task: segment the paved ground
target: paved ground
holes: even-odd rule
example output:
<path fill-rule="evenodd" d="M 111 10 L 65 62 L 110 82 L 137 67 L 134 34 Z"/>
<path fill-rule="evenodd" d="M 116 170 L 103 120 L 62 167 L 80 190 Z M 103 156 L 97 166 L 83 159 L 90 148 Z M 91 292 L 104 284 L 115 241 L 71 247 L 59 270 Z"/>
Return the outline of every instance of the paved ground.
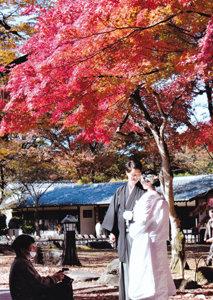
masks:
<path fill-rule="evenodd" d="M 12 300 L 12 299 L 10 295 L 9 289 L 0 289 L 0 300 Z"/>

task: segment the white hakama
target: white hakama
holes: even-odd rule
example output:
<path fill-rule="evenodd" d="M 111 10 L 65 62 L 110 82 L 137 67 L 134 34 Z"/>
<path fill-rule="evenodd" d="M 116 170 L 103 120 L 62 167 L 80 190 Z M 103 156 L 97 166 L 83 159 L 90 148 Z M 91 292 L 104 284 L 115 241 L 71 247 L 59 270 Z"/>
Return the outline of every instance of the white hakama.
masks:
<path fill-rule="evenodd" d="M 167 300 L 169 296 L 174 295 L 176 292 L 175 286 L 169 268 L 167 254 L 167 241 L 169 237 L 169 207 L 167 202 L 163 198 L 161 194 L 155 191 L 149 191 L 144 194 L 136 204 L 134 208 L 134 222 L 130 226 L 129 233 L 133 240 L 133 241 L 130 259 L 129 274 L 130 279 L 129 286 L 129 295 L 130 299 L 135 300 L 147 299 L 151 300 Z"/>

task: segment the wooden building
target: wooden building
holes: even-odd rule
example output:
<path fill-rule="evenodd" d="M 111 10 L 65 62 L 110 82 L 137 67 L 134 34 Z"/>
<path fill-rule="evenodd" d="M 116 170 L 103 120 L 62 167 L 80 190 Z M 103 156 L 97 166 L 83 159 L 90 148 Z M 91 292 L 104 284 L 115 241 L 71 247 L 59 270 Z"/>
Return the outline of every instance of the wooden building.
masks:
<path fill-rule="evenodd" d="M 69 182 L 59 182 L 52 185 L 42 197 L 39 202 L 39 222 L 41 230 L 55 230 L 58 223 L 67 215 L 72 215 L 78 217 L 78 232 L 82 234 L 95 234 L 95 225 L 98 220 L 103 220 L 112 197 L 116 189 L 124 184 L 125 182 L 104 183 L 84 185 L 79 185 Z M 203 202 L 208 202 L 213 196 L 213 175 L 200 175 L 196 176 L 175 177 L 173 182 L 175 203 L 181 223 L 183 229 L 190 229 L 197 226 L 197 225 L 204 215 L 200 215 L 195 217 L 190 217 L 189 213 L 197 207 L 197 205 Z M 33 201 L 29 198 L 21 205 L 13 205 L 12 215 L 19 216 L 23 215 L 25 220 L 32 220 L 34 212 Z"/>

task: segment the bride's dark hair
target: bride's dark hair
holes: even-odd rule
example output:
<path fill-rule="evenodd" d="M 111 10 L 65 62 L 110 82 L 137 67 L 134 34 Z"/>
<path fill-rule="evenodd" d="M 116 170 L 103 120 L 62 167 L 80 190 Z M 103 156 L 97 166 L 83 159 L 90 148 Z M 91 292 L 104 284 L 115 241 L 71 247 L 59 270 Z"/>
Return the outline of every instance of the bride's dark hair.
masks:
<path fill-rule="evenodd" d="M 145 181 L 148 181 L 152 183 L 154 187 L 155 185 L 156 187 L 160 186 L 160 181 L 158 175 L 154 170 L 149 169 L 147 170 L 142 173 L 142 177 L 143 177 Z"/>

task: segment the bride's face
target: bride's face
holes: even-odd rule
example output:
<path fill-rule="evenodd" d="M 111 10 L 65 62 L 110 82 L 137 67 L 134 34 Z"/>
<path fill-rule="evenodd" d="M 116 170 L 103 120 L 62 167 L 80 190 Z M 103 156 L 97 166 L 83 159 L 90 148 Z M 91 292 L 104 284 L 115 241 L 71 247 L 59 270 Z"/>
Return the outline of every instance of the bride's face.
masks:
<path fill-rule="evenodd" d="M 143 176 L 141 176 L 141 183 L 143 187 L 145 190 L 152 189 L 153 187 L 152 183 L 149 181 L 144 180 Z"/>

